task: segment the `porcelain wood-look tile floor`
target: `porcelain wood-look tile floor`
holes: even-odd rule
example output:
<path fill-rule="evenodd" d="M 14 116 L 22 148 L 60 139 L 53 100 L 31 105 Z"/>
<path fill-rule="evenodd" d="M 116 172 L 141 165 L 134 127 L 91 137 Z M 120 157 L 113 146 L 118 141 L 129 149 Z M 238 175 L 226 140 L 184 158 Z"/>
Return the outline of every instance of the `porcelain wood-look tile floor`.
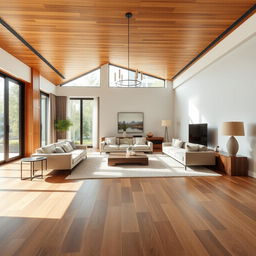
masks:
<path fill-rule="evenodd" d="M 247 177 L 225 177 L 149 178 L 103 179 L 76 181 L 68 181 L 64 179 L 68 172 L 57 172 L 48 174 L 44 180 L 36 179 L 32 181 L 20 181 L 19 161 L 0 167 L 0 255 L 20 255 L 24 256 L 37 255 L 119 255 L 131 256 L 140 255 L 189 255 L 193 256 L 202 255 L 255 255 L 256 249 L 256 205 L 255 201 L 256 187 L 255 179 Z"/>

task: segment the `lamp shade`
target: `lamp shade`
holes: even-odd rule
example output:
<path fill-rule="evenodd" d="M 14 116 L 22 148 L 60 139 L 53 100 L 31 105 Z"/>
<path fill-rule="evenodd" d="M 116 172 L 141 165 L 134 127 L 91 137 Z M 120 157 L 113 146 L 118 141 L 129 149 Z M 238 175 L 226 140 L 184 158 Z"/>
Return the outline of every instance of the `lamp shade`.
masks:
<path fill-rule="evenodd" d="M 171 124 L 171 120 L 162 120 L 161 122 L 161 126 L 165 127 L 169 127 Z"/>
<path fill-rule="evenodd" d="M 242 122 L 224 122 L 222 125 L 222 135 L 233 136 L 242 136 L 246 135 L 244 133 L 244 123 Z"/>

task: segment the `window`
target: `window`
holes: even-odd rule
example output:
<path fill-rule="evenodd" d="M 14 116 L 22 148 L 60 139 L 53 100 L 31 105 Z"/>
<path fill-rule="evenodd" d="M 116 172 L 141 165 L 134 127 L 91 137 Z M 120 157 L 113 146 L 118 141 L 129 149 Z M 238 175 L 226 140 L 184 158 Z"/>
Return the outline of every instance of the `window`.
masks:
<path fill-rule="evenodd" d="M 100 68 L 97 69 L 81 76 L 70 81 L 66 83 L 62 84 L 62 86 L 71 86 L 88 87 L 100 87 Z"/>
<path fill-rule="evenodd" d="M 48 144 L 48 135 L 49 125 L 48 127 L 49 121 L 49 115 L 48 117 L 49 110 L 48 112 L 49 104 L 49 95 L 45 94 L 46 93 L 41 92 L 40 98 L 41 116 L 41 146 L 44 146 Z"/>
<path fill-rule="evenodd" d="M 0 162 L 6 162 L 10 160 L 16 159 L 22 156 L 23 152 L 23 99 L 22 95 L 23 91 L 23 85 L 17 81 L 6 76 L 0 74 Z"/>
<path fill-rule="evenodd" d="M 112 87 L 118 87 L 116 84 L 116 79 L 124 79 L 128 79 L 128 69 L 127 69 L 112 65 L 109 65 L 109 86 Z M 141 82 L 141 84 L 137 87 L 142 88 L 164 88 L 165 86 L 165 80 L 148 75 L 144 74 L 142 76 L 142 82 L 141 80 L 141 76 L 140 73 L 138 78 Z M 129 71 L 129 78 L 131 79 L 135 79 L 135 72 L 130 70 Z M 133 88 L 138 88 L 134 86 L 133 86 Z"/>
<path fill-rule="evenodd" d="M 93 134 L 92 136 L 93 130 L 92 128 L 93 124 L 93 107 L 94 99 L 92 98 L 71 98 L 70 101 L 70 119 L 73 124 L 70 129 L 71 137 L 72 140 L 77 144 L 84 144 L 88 146 L 92 146 Z"/>

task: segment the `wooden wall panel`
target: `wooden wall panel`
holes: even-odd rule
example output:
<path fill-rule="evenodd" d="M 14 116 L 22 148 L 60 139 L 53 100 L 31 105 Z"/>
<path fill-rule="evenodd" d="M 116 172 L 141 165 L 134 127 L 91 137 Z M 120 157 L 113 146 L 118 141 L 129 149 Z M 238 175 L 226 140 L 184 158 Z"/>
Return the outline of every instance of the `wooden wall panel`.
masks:
<path fill-rule="evenodd" d="M 30 84 L 26 84 L 25 87 L 25 155 L 28 156 L 35 152 L 36 149 L 40 147 L 40 76 L 39 72 L 34 69 L 32 69 L 32 83 Z"/>

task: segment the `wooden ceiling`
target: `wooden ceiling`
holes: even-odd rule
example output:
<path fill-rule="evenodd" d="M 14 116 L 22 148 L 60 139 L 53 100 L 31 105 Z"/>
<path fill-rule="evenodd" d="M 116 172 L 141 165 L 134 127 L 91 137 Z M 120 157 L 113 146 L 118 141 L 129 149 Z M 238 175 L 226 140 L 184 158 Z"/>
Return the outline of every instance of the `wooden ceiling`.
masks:
<path fill-rule="evenodd" d="M 131 20 L 131 45 L 130 64 L 131 68 L 137 68 L 142 71 L 166 79 L 170 79 L 198 54 L 210 43 L 251 7 L 255 4 L 255 0 L 125 0 L 53 0 L 9 0 L 0 2 L 0 17 L 14 29 L 61 73 L 67 79 L 63 79 L 51 69 L 29 49 L 24 45 L 4 27 L 0 25 L 0 46 L 28 65 L 37 69 L 44 76 L 55 84 L 59 84 L 106 63 L 111 63 L 127 67 L 127 19 L 123 16 L 128 10 L 135 15 Z"/>

